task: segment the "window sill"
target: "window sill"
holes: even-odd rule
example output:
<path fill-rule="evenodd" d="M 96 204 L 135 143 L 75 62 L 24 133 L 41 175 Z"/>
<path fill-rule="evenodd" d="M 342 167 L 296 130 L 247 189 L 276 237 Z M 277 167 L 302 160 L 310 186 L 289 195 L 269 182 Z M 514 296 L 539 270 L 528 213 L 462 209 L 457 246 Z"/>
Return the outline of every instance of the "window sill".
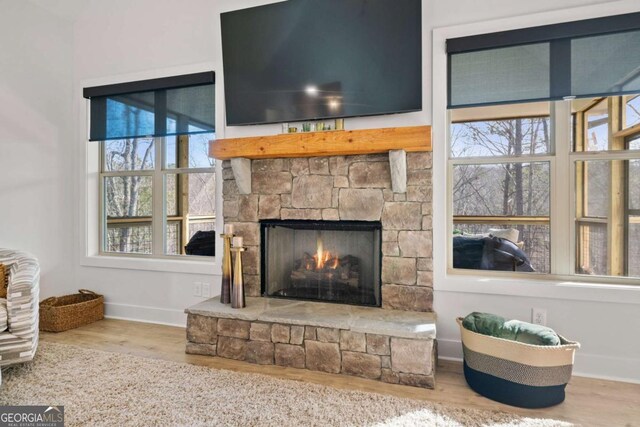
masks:
<path fill-rule="evenodd" d="M 212 275 L 219 275 L 220 265 L 217 259 L 213 258 L 205 260 L 182 259 L 162 258 L 153 258 L 129 256 L 112 255 L 94 255 L 90 256 L 84 256 L 81 260 L 80 265 L 86 267 L 110 268 L 128 270 L 136 270 L 177 273 Z"/>
<path fill-rule="evenodd" d="M 640 286 L 625 284 L 578 281 L 574 278 L 567 280 L 560 277 L 525 277 L 508 273 L 503 275 L 484 275 L 477 272 L 461 272 L 457 270 L 450 270 L 441 275 L 436 274 L 434 282 L 434 290 L 438 291 L 497 295 L 589 301 L 635 304 L 640 304 Z"/>

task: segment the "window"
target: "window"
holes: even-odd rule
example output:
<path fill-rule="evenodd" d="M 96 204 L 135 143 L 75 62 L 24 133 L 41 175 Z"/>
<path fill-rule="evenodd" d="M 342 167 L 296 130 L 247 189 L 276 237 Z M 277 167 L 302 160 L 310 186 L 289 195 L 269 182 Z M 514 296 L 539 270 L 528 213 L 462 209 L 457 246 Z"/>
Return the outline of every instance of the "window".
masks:
<path fill-rule="evenodd" d="M 515 107 L 479 107 L 452 111 L 450 163 L 452 176 L 453 225 L 455 233 L 453 266 L 461 268 L 480 268 L 484 264 L 490 263 L 492 269 L 527 271 L 550 273 L 550 176 L 552 157 L 549 103 L 537 103 Z M 502 246 L 495 249 L 490 260 L 485 253 L 486 246 L 498 244 Z M 510 233 L 506 242 L 498 241 L 492 237 L 503 237 L 506 232 Z M 526 115 L 518 117 L 509 116 L 519 110 Z"/>
<path fill-rule="evenodd" d="M 100 253 L 117 254 L 134 254 L 158 257 L 189 255 L 213 256 L 215 243 L 216 193 L 214 160 L 208 157 L 209 140 L 215 139 L 213 73 L 198 74 L 97 87 L 85 89 L 85 97 L 91 98 L 91 114 L 90 139 L 100 143 Z"/>
<path fill-rule="evenodd" d="M 576 186 L 576 274 L 640 277 L 640 216 L 640 160 L 634 142 L 640 138 L 640 127 L 636 127 L 633 102 L 639 97 L 635 95 L 578 100 L 572 102 L 574 122 L 574 152 L 571 157 L 575 164 Z"/>
<path fill-rule="evenodd" d="M 447 40 L 449 85 L 448 183 L 450 240 L 449 268 L 516 272 L 559 276 L 604 276 L 624 279 L 640 277 L 640 107 L 640 13 Z"/>
<path fill-rule="evenodd" d="M 154 238 L 162 241 L 164 235 L 163 255 L 186 255 L 186 246 L 198 231 L 214 232 L 215 218 L 215 163 L 207 155 L 208 141 L 214 138 L 213 133 L 156 138 L 135 138 L 102 142 L 102 220 L 103 238 L 102 251 L 107 253 L 154 254 Z M 154 187 L 162 189 L 160 193 L 165 195 L 162 203 L 157 206 L 153 203 Z M 162 225 L 164 229 L 161 236 L 154 236 L 154 219 L 162 224 L 163 218 L 167 218 Z M 157 155 L 160 161 L 155 161 Z"/>
<path fill-rule="evenodd" d="M 574 198 L 576 247 L 574 274 L 606 276 L 640 277 L 640 153 L 636 152 L 640 138 L 640 130 L 627 120 L 630 102 L 638 96 L 577 99 L 570 102 L 572 130 L 570 140 L 554 141 L 551 134 L 552 123 L 570 119 L 556 112 L 552 118 L 548 103 L 521 104 L 451 110 L 450 149 L 452 216 L 454 235 L 453 266 L 461 268 L 495 269 L 545 273 L 553 273 L 551 266 L 551 168 L 575 169 L 575 192 L 557 197 Z M 495 250 L 492 258 L 487 261 L 487 242 L 495 236 L 508 238 L 507 246 Z M 566 163 L 559 163 L 555 154 L 559 150 L 572 151 Z M 483 239 L 481 252 L 473 252 L 473 243 L 480 245 L 479 239 Z M 522 117 L 506 117 L 522 111 Z"/>

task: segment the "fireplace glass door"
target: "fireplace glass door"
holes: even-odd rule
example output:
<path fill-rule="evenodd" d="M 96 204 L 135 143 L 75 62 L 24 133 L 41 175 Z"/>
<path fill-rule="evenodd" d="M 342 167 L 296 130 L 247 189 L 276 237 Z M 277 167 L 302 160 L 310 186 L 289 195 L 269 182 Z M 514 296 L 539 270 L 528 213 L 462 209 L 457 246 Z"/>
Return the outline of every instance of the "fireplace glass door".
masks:
<path fill-rule="evenodd" d="M 262 290 L 264 296 L 297 299 L 322 301 L 357 305 L 380 306 L 381 234 L 381 222 L 331 221 L 281 221 L 269 220 L 261 222 L 262 254 Z"/>

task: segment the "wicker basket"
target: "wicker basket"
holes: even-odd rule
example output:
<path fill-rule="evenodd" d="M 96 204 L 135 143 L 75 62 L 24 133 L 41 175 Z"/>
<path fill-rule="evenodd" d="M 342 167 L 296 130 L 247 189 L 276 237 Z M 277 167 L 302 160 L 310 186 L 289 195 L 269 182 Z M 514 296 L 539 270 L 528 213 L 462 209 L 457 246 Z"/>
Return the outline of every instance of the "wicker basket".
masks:
<path fill-rule="evenodd" d="M 472 389 L 482 395 L 498 402 L 525 408 L 543 408 L 561 403 L 565 398 L 565 388 L 571 377 L 575 352 L 581 345 L 576 342 L 570 341 L 560 336 L 561 344 L 556 346 L 533 345 L 489 336 L 467 330 L 462 324 L 463 318 L 457 318 L 461 333 L 464 356 L 464 372 L 466 381 Z"/>
<path fill-rule="evenodd" d="M 40 302 L 40 330 L 51 332 L 60 332 L 86 325 L 104 318 L 104 297 L 89 290 L 80 289 L 78 294 L 69 295 L 58 297 L 51 297 Z"/>

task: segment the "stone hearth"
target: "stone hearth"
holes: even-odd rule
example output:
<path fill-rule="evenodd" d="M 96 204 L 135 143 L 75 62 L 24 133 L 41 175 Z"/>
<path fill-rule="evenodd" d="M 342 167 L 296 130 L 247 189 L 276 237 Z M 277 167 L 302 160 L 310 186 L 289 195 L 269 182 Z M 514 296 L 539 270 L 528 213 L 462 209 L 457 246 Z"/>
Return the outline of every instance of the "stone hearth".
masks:
<path fill-rule="evenodd" d="M 391 171 L 388 154 L 304 158 L 251 160 L 251 193 L 241 195 L 236 183 L 230 161 L 223 161 L 223 190 L 225 223 L 233 223 L 237 234 L 243 236 L 247 250 L 243 256 L 246 295 L 261 296 L 260 267 L 260 220 L 266 219 L 341 220 L 382 221 L 382 307 L 385 309 L 432 312 L 432 221 L 431 152 L 406 153 L 406 192 L 394 193 L 392 189 Z"/>
<path fill-rule="evenodd" d="M 396 311 L 336 304 L 248 297 L 245 309 L 233 309 L 228 305 L 221 304 L 218 297 L 188 308 L 187 353 L 216 356 L 266 365 L 275 365 L 351 375 L 392 383 L 429 388 L 434 388 L 435 360 L 435 315 L 431 313 Z"/>

